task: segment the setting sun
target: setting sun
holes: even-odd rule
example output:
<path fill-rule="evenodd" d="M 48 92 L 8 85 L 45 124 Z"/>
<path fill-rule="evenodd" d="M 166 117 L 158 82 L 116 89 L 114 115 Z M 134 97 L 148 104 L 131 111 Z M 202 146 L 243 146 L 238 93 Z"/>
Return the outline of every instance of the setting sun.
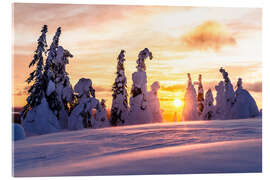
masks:
<path fill-rule="evenodd" d="M 174 104 L 177 108 L 178 107 L 182 106 L 183 102 L 181 100 L 177 99 L 174 100 Z"/>

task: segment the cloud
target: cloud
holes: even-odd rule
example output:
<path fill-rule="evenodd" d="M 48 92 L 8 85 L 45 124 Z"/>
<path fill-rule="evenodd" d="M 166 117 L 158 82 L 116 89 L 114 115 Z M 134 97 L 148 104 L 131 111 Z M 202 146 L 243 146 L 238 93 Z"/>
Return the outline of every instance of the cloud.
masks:
<path fill-rule="evenodd" d="M 30 87 L 31 86 L 27 86 L 25 87 L 21 90 L 16 89 L 18 90 L 12 94 L 16 96 L 21 96 L 28 95 L 28 91 Z"/>
<path fill-rule="evenodd" d="M 249 83 L 245 83 L 244 81 L 243 86 L 243 87 L 247 89 L 249 91 L 258 92 L 262 92 L 262 82 L 261 81 L 259 82 Z"/>
<path fill-rule="evenodd" d="M 94 86 L 95 91 L 98 92 L 112 92 L 111 88 L 107 88 L 102 86 Z"/>
<path fill-rule="evenodd" d="M 208 21 L 196 26 L 192 31 L 188 32 L 181 36 L 181 40 L 184 46 L 191 49 L 192 50 L 207 50 L 212 49 L 216 51 L 217 51 L 224 46 L 232 45 L 236 45 L 236 40 L 227 30 L 225 26 L 217 22 L 212 21 Z"/>
<path fill-rule="evenodd" d="M 185 84 L 173 84 L 175 85 L 164 86 L 166 85 L 161 85 L 161 88 L 159 88 L 163 91 L 177 92 L 177 91 L 181 90 L 185 90 L 186 86 Z"/>

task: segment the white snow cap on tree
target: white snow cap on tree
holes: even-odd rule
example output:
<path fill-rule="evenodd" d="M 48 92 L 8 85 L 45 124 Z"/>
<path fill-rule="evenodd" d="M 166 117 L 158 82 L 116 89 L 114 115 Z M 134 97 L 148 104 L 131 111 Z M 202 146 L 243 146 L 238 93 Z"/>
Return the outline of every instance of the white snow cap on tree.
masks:
<path fill-rule="evenodd" d="M 158 96 L 158 90 L 160 89 L 160 85 L 158 81 L 155 81 L 151 86 L 151 91 L 148 92 L 147 97 L 148 106 L 152 114 L 152 123 L 156 123 L 162 122 L 163 119 L 161 110 L 160 109 L 160 102 Z"/>
<path fill-rule="evenodd" d="M 237 84 L 237 89 L 235 92 L 235 101 L 232 108 L 232 118 L 235 119 L 239 119 L 250 118 L 255 117 L 259 115 L 259 111 L 256 102 L 247 90 L 243 89 L 242 84 L 242 80 L 243 79 L 239 78 Z"/>
<path fill-rule="evenodd" d="M 126 91 L 127 86 L 127 82 L 124 69 L 125 53 L 124 49 L 123 51 L 122 49 L 119 55 L 118 54 L 117 72 L 117 76 L 114 83 L 112 88 L 113 94 L 112 93 L 113 98 L 111 110 L 111 116 L 110 121 L 113 126 L 117 126 L 119 125 L 126 124 L 127 122 L 129 107 L 128 109 L 127 93 L 127 89 Z"/>
<path fill-rule="evenodd" d="M 188 78 L 188 81 L 186 90 L 184 98 L 184 105 L 182 115 L 182 121 L 186 121 L 199 120 L 199 118 L 197 108 L 197 104 L 196 91 L 192 82 L 191 78 L 190 73 L 187 74 Z"/>
<path fill-rule="evenodd" d="M 145 62 L 146 58 L 148 58 L 149 56 L 150 61 L 153 57 L 152 54 L 147 47 L 143 50 L 139 52 L 137 63 L 137 71 L 132 74 L 133 85 L 132 85 L 130 101 L 130 109 L 128 121 L 129 121 L 128 124 L 134 124 L 151 123 L 152 121 L 152 115 L 148 106 L 147 97 L 147 78 L 145 70 L 146 70 Z"/>
<path fill-rule="evenodd" d="M 70 116 L 68 120 L 68 129 L 72 130 L 76 130 L 84 128 L 90 127 L 95 123 L 94 120 L 92 112 L 93 108 L 97 109 L 97 107 L 99 103 L 97 99 L 95 97 L 95 91 L 92 86 L 92 82 L 90 79 L 82 78 L 81 78 L 75 86 L 74 89 L 75 93 L 77 93 L 78 99 L 78 103 L 72 111 Z"/>
<path fill-rule="evenodd" d="M 225 89 L 224 82 L 222 81 L 220 81 L 218 85 L 215 86 L 215 89 L 217 93 L 216 96 L 215 100 L 216 98 L 215 114 L 215 119 L 219 119 L 221 120 L 225 119 L 225 110 L 226 106 Z"/>
<path fill-rule="evenodd" d="M 211 89 L 207 89 L 209 90 L 206 92 L 204 103 L 204 109 L 201 115 L 201 118 L 204 120 L 212 120 L 215 116 L 215 108 L 213 104 L 214 100 L 213 95 Z"/>

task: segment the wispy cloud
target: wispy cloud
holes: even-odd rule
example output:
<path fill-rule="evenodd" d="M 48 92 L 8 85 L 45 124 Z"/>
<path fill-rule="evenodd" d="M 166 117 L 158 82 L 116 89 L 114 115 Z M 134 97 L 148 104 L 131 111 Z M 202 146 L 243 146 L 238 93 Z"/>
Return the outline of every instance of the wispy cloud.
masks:
<path fill-rule="evenodd" d="M 260 80 L 259 82 L 249 83 L 243 83 L 243 87 L 250 91 L 257 92 L 262 92 L 262 83 Z"/>
<path fill-rule="evenodd" d="M 188 32 L 183 35 L 182 34 L 181 41 L 183 42 L 184 46 L 186 46 L 191 49 L 200 50 L 204 50 L 213 49 L 217 51 L 218 50 L 224 46 L 233 45 L 237 44 L 236 43 L 236 39 L 227 31 L 225 26 L 223 24 L 216 22 L 212 21 L 208 21 L 195 27 L 195 28 Z"/>

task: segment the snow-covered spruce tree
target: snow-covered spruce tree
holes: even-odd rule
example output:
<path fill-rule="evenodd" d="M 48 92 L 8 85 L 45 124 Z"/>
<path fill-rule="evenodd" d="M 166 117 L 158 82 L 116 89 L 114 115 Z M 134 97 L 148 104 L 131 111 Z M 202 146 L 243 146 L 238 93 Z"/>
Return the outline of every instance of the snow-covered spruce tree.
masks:
<path fill-rule="evenodd" d="M 199 118 L 197 108 L 197 104 L 196 91 L 192 82 L 191 78 L 190 73 L 187 74 L 188 78 L 188 82 L 184 98 L 184 105 L 182 115 L 182 120 L 180 121 L 186 121 L 199 120 Z"/>
<path fill-rule="evenodd" d="M 133 85 L 132 85 L 130 101 L 130 109 L 128 117 L 128 124 L 136 124 L 151 123 L 152 121 L 151 113 L 148 107 L 147 98 L 147 76 L 145 70 L 146 70 L 145 61 L 148 56 L 150 60 L 153 58 L 151 53 L 148 48 L 143 49 L 145 50 L 140 51 L 137 62 L 137 71 L 132 74 Z"/>
<path fill-rule="evenodd" d="M 46 38 L 47 29 L 47 25 L 44 25 L 41 31 L 42 33 L 40 37 L 38 39 L 38 45 L 34 53 L 33 59 L 32 60 L 29 65 L 29 68 L 35 65 L 36 65 L 36 69 L 32 72 L 31 71 L 30 75 L 26 81 L 29 85 L 32 81 L 34 81 L 33 85 L 30 87 L 28 91 L 29 95 L 27 99 L 27 103 L 24 107 L 23 111 L 22 112 L 22 117 L 25 117 L 26 113 L 31 109 L 35 107 L 41 103 L 41 100 L 44 96 L 43 85 L 44 87 L 43 74 L 43 67 L 44 65 L 43 56 L 45 53 L 47 45 Z"/>
<path fill-rule="evenodd" d="M 117 75 L 115 79 L 115 81 L 112 88 L 113 94 L 112 93 L 113 98 L 112 102 L 111 113 L 110 122 L 112 126 L 115 126 L 120 125 L 125 123 L 127 119 L 129 108 L 128 110 L 127 90 L 126 91 L 127 86 L 127 82 L 125 74 L 124 64 L 125 58 L 125 51 L 123 50 L 122 49 L 119 55 L 118 54 L 117 74 L 116 72 Z"/>
<path fill-rule="evenodd" d="M 203 111 L 201 115 L 201 119 L 206 120 L 211 120 L 215 117 L 214 112 L 215 114 L 215 108 L 213 103 L 214 101 L 213 95 L 211 89 L 207 89 L 209 90 L 206 93 L 204 103 L 204 107 Z"/>
<path fill-rule="evenodd" d="M 31 66 L 37 63 L 37 70 L 31 74 L 27 81 L 29 84 L 33 80 L 35 81 L 33 85 L 29 90 L 29 96 L 27 99 L 27 104 L 24 109 L 22 117 L 22 124 L 25 130 L 26 136 L 37 135 L 49 133 L 56 132 L 60 130 L 60 126 L 56 117 L 49 107 L 48 103 L 46 99 L 45 91 L 46 83 L 46 79 L 43 72 L 43 52 L 45 51 L 46 43 L 46 37 L 45 35 L 47 31 L 47 27 L 48 26 L 44 25 L 41 36 L 38 40 L 38 47 L 35 52 L 34 59 L 30 64 Z"/>
<path fill-rule="evenodd" d="M 48 102 L 50 108 L 58 117 L 59 115 L 59 110 L 61 109 L 61 105 L 57 97 L 56 89 L 55 84 L 56 77 L 55 70 L 57 68 L 53 67 L 56 65 L 53 62 L 57 55 L 57 51 L 59 39 L 59 37 L 61 33 L 61 27 L 58 27 L 56 32 L 53 38 L 53 40 L 48 51 L 48 55 L 44 69 L 44 80 L 46 85 L 45 90 L 46 88 L 46 98 Z"/>
<path fill-rule="evenodd" d="M 200 116 L 203 111 L 204 107 L 204 92 L 202 82 L 202 78 L 201 74 L 199 74 L 198 83 L 197 81 L 198 87 L 197 99 L 198 107 L 198 115 Z"/>
<path fill-rule="evenodd" d="M 77 103 L 74 107 L 68 119 L 68 129 L 72 130 L 76 130 L 86 128 L 92 127 L 92 123 L 93 125 L 95 120 L 93 114 L 92 112 L 93 108 L 98 109 L 98 106 L 99 102 L 95 97 L 95 91 L 92 86 L 92 82 L 90 79 L 82 78 L 77 82 L 77 83 L 74 88 L 74 92 L 76 93 Z"/>
<path fill-rule="evenodd" d="M 231 117 L 231 109 L 234 103 L 235 99 L 235 95 L 233 87 L 233 85 L 232 85 L 230 80 L 228 76 L 228 72 L 227 72 L 221 67 L 219 71 L 221 72 L 224 79 L 225 85 L 225 96 L 226 102 L 225 107 L 224 111 L 225 109 L 225 119 L 231 119 L 232 115 Z"/>
<path fill-rule="evenodd" d="M 107 117 L 107 114 L 105 101 L 103 98 L 100 103 L 99 102 L 98 107 L 96 113 L 96 117 L 95 124 L 92 126 L 95 128 L 100 128 L 109 127 L 110 125 L 110 123 Z"/>
<path fill-rule="evenodd" d="M 250 118 L 258 116 L 260 114 L 257 106 L 256 102 L 247 90 L 243 89 L 242 84 L 242 80 L 243 79 L 239 78 L 237 84 L 237 89 L 235 92 L 235 101 L 233 105 L 231 113 L 232 113 L 232 118 L 235 119 L 239 119 Z"/>
<path fill-rule="evenodd" d="M 218 119 L 221 120 L 225 119 L 225 108 L 226 104 L 225 91 L 224 82 L 222 81 L 220 81 L 218 85 L 215 86 L 215 89 L 217 93 L 216 94 L 216 99 L 215 97 L 216 101 L 215 110 L 215 115 L 214 119 Z"/>
<path fill-rule="evenodd" d="M 159 123 L 163 121 L 162 113 L 160 107 L 160 102 L 158 96 L 158 90 L 160 89 L 160 85 L 158 81 L 155 81 L 151 86 L 151 91 L 148 92 L 147 97 L 148 106 L 150 111 L 151 111 L 152 115 L 152 122 L 155 123 Z"/>
<path fill-rule="evenodd" d="M 53 59 L 52 63 L 52 67 L 53 73 L 55 77 L 53 80 L 49 81 L 50 83 L 54 83 L 55 87 L 55 90 L 60 107 L 60 108 L 57 113 L 59 121 L 60 124 L 63 129 L 67 128 L 68 120 L 68 116 L 73 98 L 73 90 L 69 80 L 68 74 L 66 71 L 66 65 L 69 64 L 69 57 L 73 57 L 73 55 L 67 50 L 66 50 L 61 46 L 60 45 L 57 49 L 57 54 L 55 58 Z"/>

